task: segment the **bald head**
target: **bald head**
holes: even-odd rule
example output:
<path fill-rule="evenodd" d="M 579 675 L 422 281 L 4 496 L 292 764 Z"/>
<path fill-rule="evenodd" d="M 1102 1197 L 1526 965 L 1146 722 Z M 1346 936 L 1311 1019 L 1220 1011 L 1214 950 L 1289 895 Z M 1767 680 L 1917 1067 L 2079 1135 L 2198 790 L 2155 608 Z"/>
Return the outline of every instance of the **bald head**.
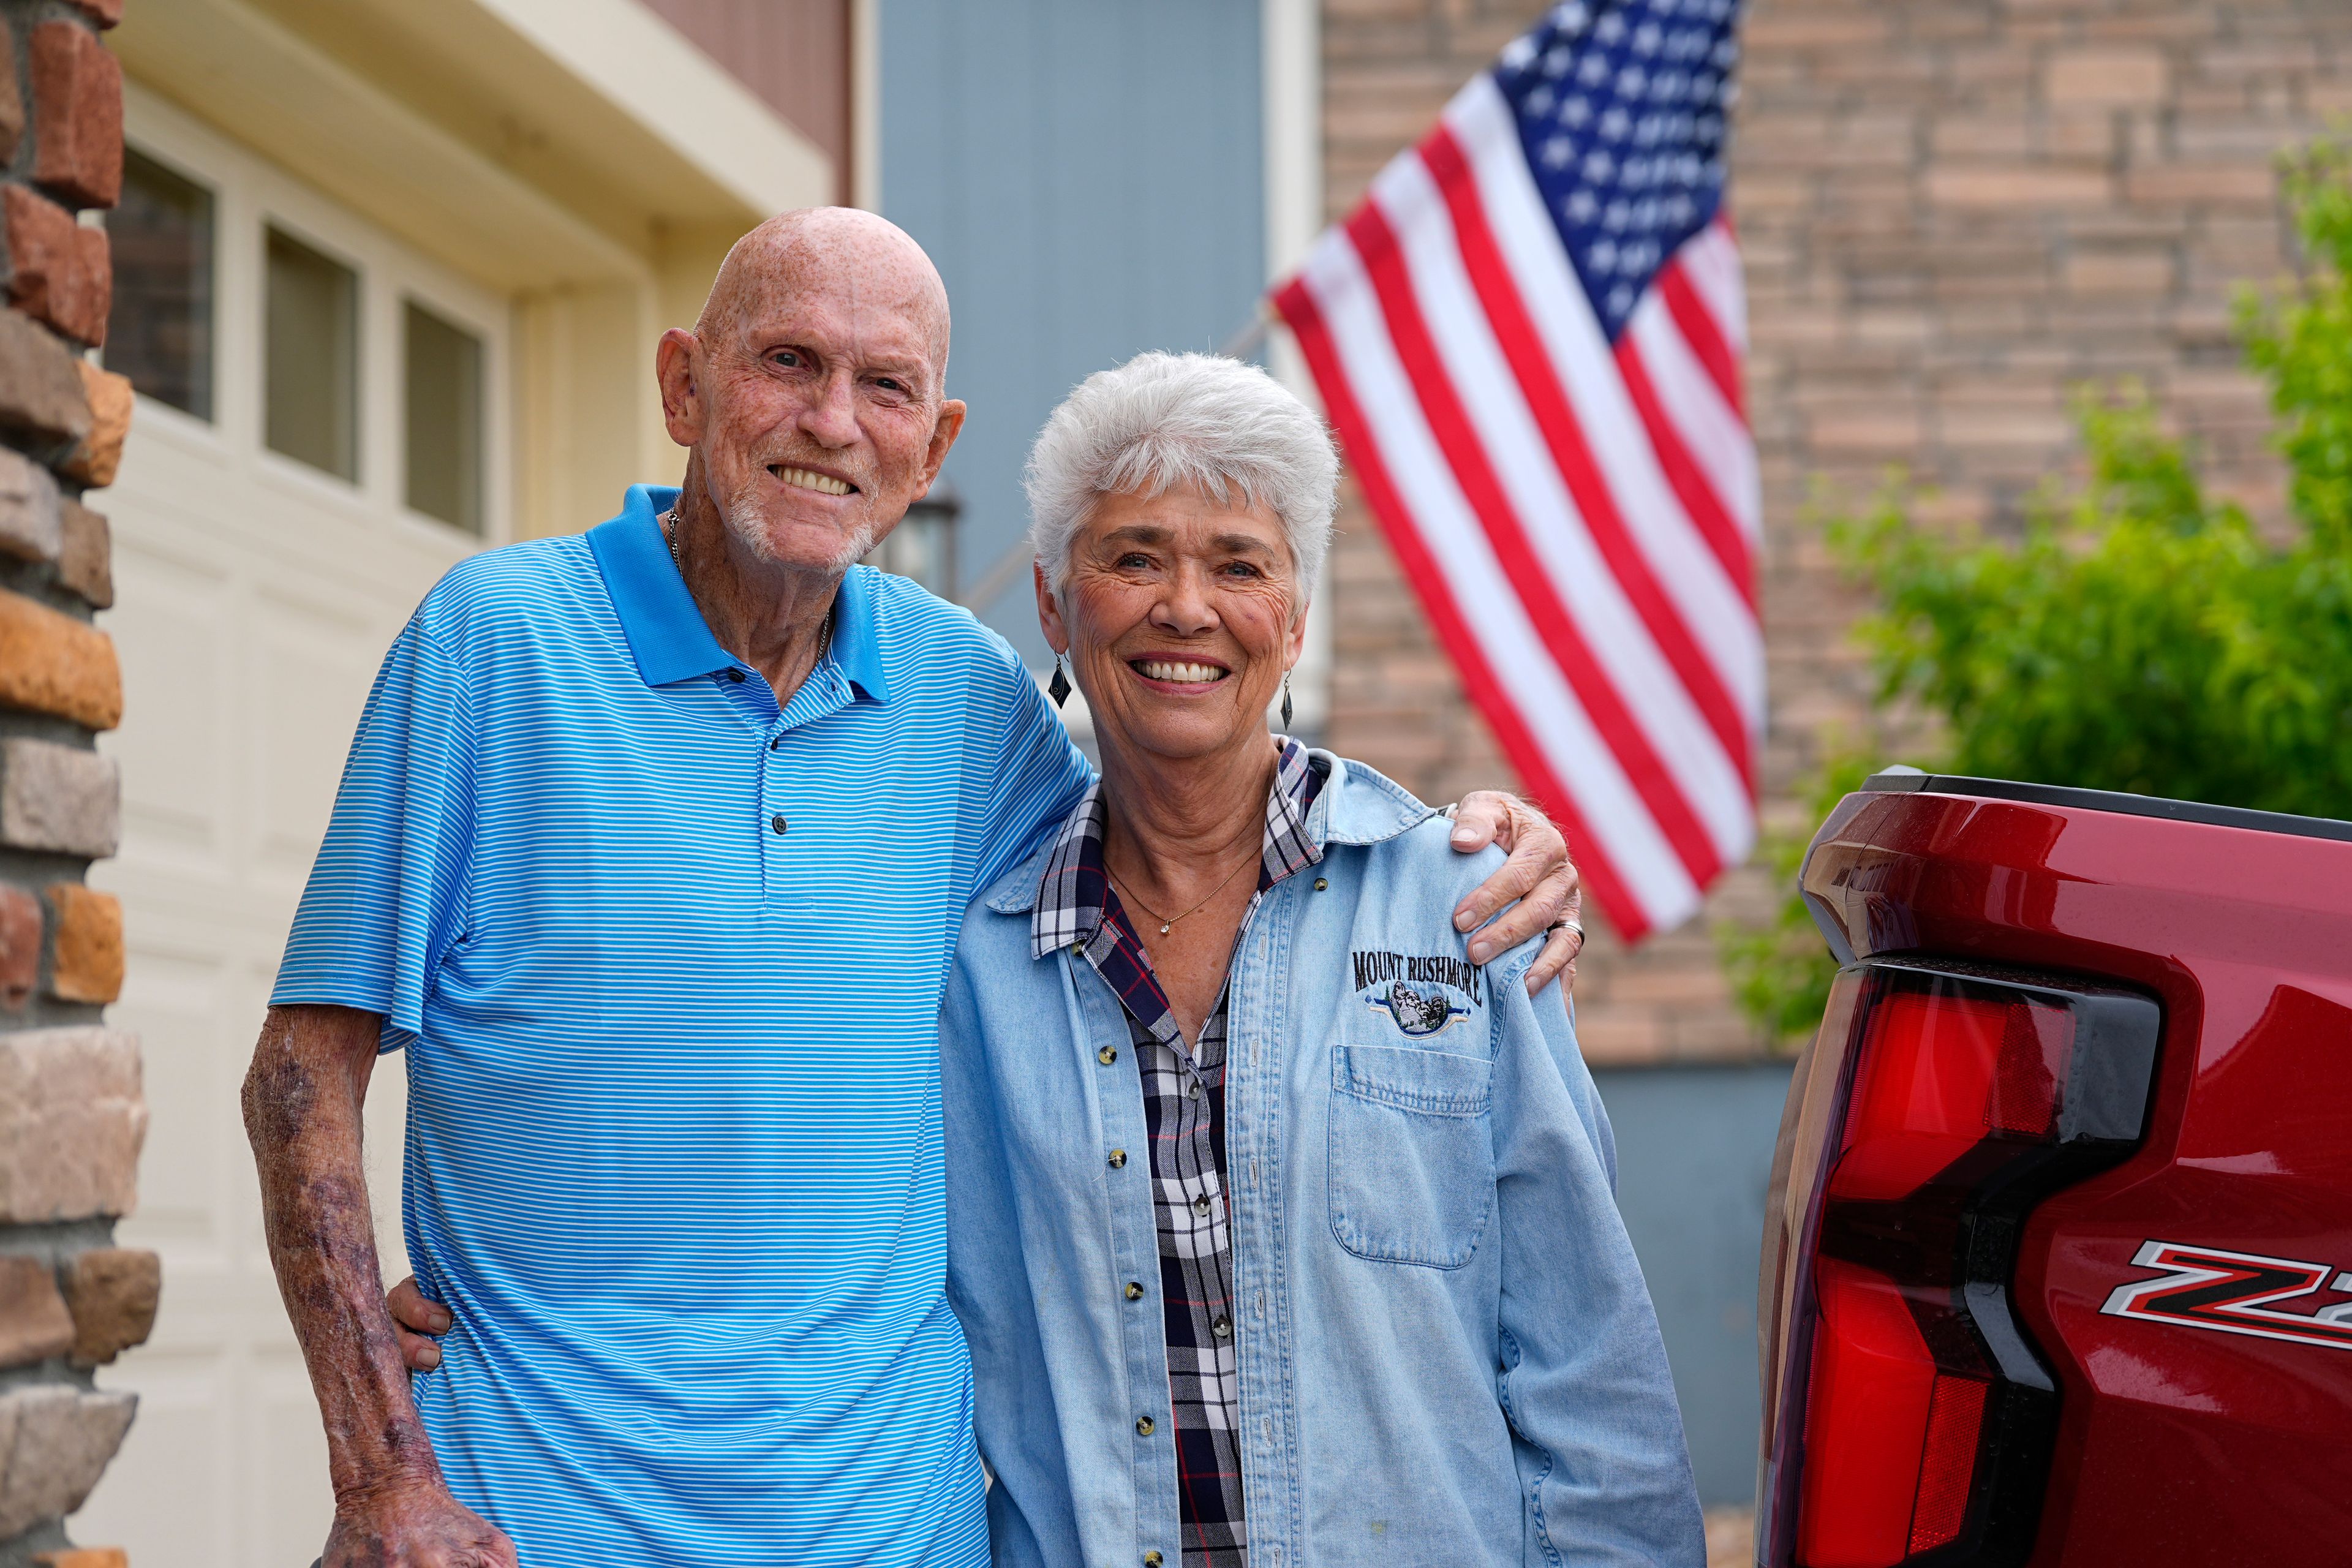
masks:
<path fill-rule="evenodd" d="M 666 331 L 656 355 L 666 424 L 673 439 L 691 450 L 679 504 L 688 522 L 720 523 L 758 569 L 837 574 L 867 553 L 934 480 L 964 420 L 964 405 L 945 395 L 943 381 L 949 348 L 949 303 L 939 274 L 919 245 L 887 220 L 862 211 L 831 206 L 785 213 L 743 237 L 726 256 L 694 330 Z"/>
<path fill-rule="evenodd" d="M 829 206 L 797 209 L 770 219 L 737 240 L 719 270 L 694 331 L 698 338 L 732 334 L 796 296 L 821 293 L 837 297 L 853 316 L 887 315 L 910 327 L 929 348 L 934 389 L 943 381 L 950 348 L 950 311 L 945 286 L 928 255 L 911 237 L 878 215 L 855 208 Z"/>

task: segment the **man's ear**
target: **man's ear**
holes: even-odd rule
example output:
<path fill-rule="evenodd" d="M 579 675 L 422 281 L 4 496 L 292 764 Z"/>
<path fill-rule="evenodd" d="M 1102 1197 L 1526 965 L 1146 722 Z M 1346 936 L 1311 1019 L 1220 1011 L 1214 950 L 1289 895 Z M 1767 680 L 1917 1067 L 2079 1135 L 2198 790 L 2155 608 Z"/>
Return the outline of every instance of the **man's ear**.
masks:
<path fill-rule="evenodd" d="M 964 423 L 968 405 L 961 400 L 949 399 L 941 403 L 927 452 L 921 489 L 918 490 L 916 499 L 920 499 L 936 480 L 941 468 Z"/>
<path fill-rule="evenodd" d="M 656 348 L 656 379 L 664 412 L 666 429 L 675 443 L 691 448 L 702 439 L 705 406 L 694 361 L 699 342 L 691 331 L 675 328 L 665 331 Z"/>
<path fill-rule="evenodd" d="M 1053 593 L 1043 563 L 1033 562 L 1033 575 L 1041 628 L 1051 649 L 1058 656 L 1066 653 L 1070 641 L 1066 626 Z"/>

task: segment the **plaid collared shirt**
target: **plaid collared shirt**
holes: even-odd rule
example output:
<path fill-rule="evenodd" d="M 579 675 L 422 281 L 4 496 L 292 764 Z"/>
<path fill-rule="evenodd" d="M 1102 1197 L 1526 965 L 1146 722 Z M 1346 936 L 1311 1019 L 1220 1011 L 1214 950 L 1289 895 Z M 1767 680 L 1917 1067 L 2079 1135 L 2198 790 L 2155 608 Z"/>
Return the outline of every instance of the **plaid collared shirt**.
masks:
<path fill-rule="evenodd" d="M 1037 958 L 1074 944 L 1122 1000 L 1141 1077 L 1158 1228 L 1171 1426 L 1177 1459 L 1184 1568 L 1247 1568 L 1246 1531 L 1239 1449 L 1239 1388 L 1232 1300 L 1232 1250 L 1225 1185 L 1223 1126 L 1227 997 L 1223 990 L 1197 1040 L 1188 1048 L 1146 952 L 1104 870 L 1101 853 L 1107 816 L 1097 781 L 1068 818 L 1048 860 L 1033 918 L 1033 952 Z M 1284 738 L 1268 800 L 1258 889 L 1242 924 L 1244 931 L 1265 890 L 1321 858 L 1306 831 L 1306 816 L 1322 780 L 1303 745 Z"/>

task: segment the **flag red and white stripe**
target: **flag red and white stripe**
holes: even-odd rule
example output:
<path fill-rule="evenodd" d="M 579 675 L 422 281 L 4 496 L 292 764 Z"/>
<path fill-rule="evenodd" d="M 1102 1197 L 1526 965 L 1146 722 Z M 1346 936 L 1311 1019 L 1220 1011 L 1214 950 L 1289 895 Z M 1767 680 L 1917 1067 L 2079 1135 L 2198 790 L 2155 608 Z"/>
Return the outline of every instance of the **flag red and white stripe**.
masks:
<path fill-rule="evenodd" d="M 1359 483 L 1463 681 L 1530 793 L 1566 827 L 1584 881 L 1626 941 L 1676 925 L 1695 912 L 1708 884 L 1749 852 L 1755 835 L 1755 755 L 1765 692 L 1755 584 L 1759 523 L 1756 457 L 1739 395 L 1745 327 L 1738 253 L 1727 221 L 1714 216 L 1655 269 L 1612 345 L 1538 184 L 1510 100 L 1484 72 L 1452 102 L 1435 132 L 1385 169 L 1357 212 L 1325 233 L 1274 300 L 1314 375 Z"/>

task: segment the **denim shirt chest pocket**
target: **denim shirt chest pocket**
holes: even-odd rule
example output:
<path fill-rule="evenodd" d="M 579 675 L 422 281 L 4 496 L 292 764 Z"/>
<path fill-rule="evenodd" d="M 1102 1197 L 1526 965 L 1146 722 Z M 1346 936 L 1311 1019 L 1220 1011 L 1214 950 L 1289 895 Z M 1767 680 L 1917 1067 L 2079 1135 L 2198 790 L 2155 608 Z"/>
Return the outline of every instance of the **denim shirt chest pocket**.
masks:
<path fill-rule="evenodd" d="M 1495 1199 L 1495 1171 L 1491 1132 L 1492 1062 L 1486 1057 L 1415 1047 L 1341 1040 L 1331 1047 L 1328 1167 L 1328 1200 L 1333 1237 L 1349 1252 L 1366 1260 L 1454 1269 L 1468 1264 L 1489 1221 Z"/>

